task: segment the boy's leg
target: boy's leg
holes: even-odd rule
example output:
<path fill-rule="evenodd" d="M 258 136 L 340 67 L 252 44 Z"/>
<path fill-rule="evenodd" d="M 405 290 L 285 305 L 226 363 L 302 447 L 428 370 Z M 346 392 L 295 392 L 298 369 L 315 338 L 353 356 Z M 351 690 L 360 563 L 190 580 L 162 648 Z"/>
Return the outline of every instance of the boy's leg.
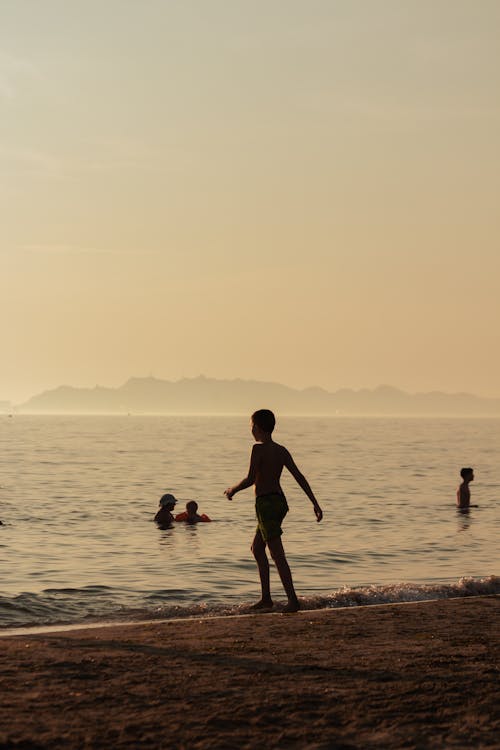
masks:
<path fill-rule="evenodd" d="M 285 609 L 286 612 L 293 612 L 298 611 L 299 607 L 298 599 L 294 587 L 290 568 L 286 558 L 280 535 L 271 539 L 270 538 L 267 542 L 271 555 L 274 561 L 287 596 L 288 598 L 288 604 Z"/>
<path fill-rule="evenodd" d="M 270 574 L 269 563 L 265 549 L 266 545 L 261 534 L 260 530 L 257 530 L 251 548 L 253 554 L 256 560 L 258 567 L 261 585 L 262 595 L 261 601 L 252 607 L 256 609 L 274 606 L 270 594 Z"/>

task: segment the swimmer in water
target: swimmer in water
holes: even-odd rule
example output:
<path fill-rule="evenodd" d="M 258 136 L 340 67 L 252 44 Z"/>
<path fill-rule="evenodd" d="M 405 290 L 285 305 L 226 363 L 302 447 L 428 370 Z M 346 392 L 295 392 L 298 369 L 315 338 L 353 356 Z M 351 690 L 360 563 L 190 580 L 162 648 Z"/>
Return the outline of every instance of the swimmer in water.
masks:
<path fill-rule="evenodd" d="M 189 524 L 194 524 L 200 522 L 209 522 L 212 520 L 205 514 L 198 514 L 198 505 L 195 501 L 191 500 L 186 503 L 186 509 L 184 512 L 180 513 L 175 516 L 175 522 L 185 522 Z"/>
<path fill-rule="evenodd" d="M 159 501 L 160 509 L 156 514 L 154 520 L 161 529 L 170 528 L 174 521 L 173 511 L 177 502 L 176 498 L 171 494 L 167 493 L 162 496 Z"/>
<path fill-rule="evenodd" d="M 474 473 L 471 467 L 461 468 L 460 475 L 463 481 L 457 489 L 456 497 L 457 507 L 461 510 L 471 508 L 470 499 L 471 495 L 469 485 L 470 482 L 474 480 Z M 471 507 L 477 507 L 476 505 Z"/>

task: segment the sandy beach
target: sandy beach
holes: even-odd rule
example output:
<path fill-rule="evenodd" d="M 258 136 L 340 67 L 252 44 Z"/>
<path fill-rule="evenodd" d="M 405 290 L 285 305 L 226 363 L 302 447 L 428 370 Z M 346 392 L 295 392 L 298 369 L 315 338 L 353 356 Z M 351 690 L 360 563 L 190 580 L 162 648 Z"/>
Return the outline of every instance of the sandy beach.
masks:
<path fill-rule="evenodd" d="M 45 748 L 309 748 L 500 748 L 499 682 L 500 596 L 304 612 L 293 615 L 273 614 L 127 625 L 6 637 L 1 639 L 1 671 L 0 748 L 37 749 Z"/>

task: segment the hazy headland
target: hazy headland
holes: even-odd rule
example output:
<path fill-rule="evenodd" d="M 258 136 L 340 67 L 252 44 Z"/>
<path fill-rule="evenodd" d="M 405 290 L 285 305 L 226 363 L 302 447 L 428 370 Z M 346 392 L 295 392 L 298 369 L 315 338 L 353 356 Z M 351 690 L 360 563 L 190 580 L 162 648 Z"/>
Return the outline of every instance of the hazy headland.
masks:
<path fill-rule="evenodd" d="M 355 416 L 359 415 L 458 416 L 500 416 L 500 399 L 483 398 L 467 393 L 447 393 L 436 391 L 421 393 L 409 393 L 391 386 L 383 385 L 373 389 L 343 389 L 331 392 L 315 386 L 300 390 L 277 383 L 238 379 L 226 380 L 201 376 L 173 381 L 162 380 L 153 377 L 131 378 L 118 388 L 96 386 L 92 388 L 80 388 L 64 385 L 38 394 L 13 409 L 16 413 L 134 414 L 244 414 L 264 406 L 272 408 L 281 414 L 300 415 L 324 415 Z"/>

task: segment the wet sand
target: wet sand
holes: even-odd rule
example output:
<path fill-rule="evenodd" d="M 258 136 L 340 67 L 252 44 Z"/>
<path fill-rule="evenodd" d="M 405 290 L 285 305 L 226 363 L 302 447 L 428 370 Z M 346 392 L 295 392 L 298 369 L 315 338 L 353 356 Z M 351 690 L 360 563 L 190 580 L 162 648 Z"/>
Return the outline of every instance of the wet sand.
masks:
<path fill-rule="evenodd" d="M 349 748 L 500 748 L 499 682 L 500 596 L 417 603 L 228 618 L 163 622 L 0 638 L 0 748 L 22 750 L 108 748 L 228 748 L 292 748 L 345 750 Z"/>

